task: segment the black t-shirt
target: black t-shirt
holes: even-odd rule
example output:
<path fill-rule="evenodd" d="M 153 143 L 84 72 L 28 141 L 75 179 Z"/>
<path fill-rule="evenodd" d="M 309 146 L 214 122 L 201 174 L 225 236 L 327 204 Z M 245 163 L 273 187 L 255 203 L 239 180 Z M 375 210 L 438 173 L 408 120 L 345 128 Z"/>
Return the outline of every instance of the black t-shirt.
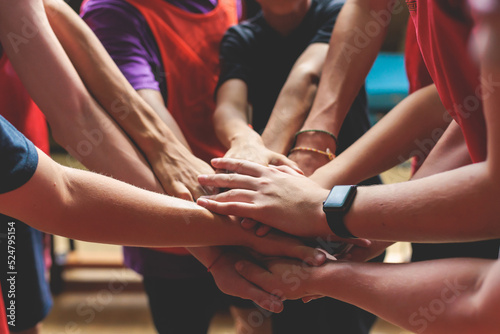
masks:
<path fill-rule="evenodd" d="M 255 17 L 238 25 L 231 27 L 226 33 L 221 43 L 220 59 L 221 63 L 221 71 L 218 86 L 230 79 L 241 79 L 247 84 L 249 100 L 253 107 L 253 126 L 256 131 L 262 132 L 266 125 L 279 94 L 295 62 L 308 46 L 314 43 L 329 43 L 334 24 L 345 0 L 312 0 L 311 7 L 299 27 L 289 35 L 285 37 L 281 36 L 267 24 L 261 12 Z M 363 87 L 356 99 L 346 119 L 339 135 L 339 146 L 336 153 L 341 152 L 370 128 L 366 110 L 367 105 L 365 92 Z"/>
<path fill-rule="evenodd" d="M 265 126 L 276 101 L 278 95 L 297 59 L 311 43 L 328 43 L 338 14 L 344 2 L 336 0 L 312 0 L 311 7 L 301 23 L 290 35 L 283 37 L 268 25 L 261 12 L 252 19 L 230 28 L 226 33 L 221 44 L 221 74 L 219 80 L 219 85 L 229 79 L 237 78 L 246 82 L 249 88 L 249 102 L 254 106 L 254 129 L 262 130 Z"/>
<path fill-rule="evenodd" d="M 38 164 L 38 154 L 34 145 L 8 122 L 0 115 L 0 194 L 8 192 L 16 189 L 28 182 L 35 172 Z"/>

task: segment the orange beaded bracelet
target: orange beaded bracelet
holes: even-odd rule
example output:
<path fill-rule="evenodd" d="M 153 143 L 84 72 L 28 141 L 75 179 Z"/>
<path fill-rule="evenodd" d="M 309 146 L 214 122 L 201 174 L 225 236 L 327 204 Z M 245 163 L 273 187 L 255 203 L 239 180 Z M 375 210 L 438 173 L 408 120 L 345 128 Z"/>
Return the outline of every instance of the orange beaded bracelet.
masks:
<path fill-rule="evenodd" d="M 326 156 L 330 159 L 328 160 L 333 160 L 335 157 L 335 155 L 331 152 L 329 148 L 326 149 L 326 151 L 324 151 L 312 148 L 304 147 L 296 147 L 292 149 L 291 149 L 289 153 L 289 154 L 294 152 L 297 151 L 308 151 L 318 153 Z"/>

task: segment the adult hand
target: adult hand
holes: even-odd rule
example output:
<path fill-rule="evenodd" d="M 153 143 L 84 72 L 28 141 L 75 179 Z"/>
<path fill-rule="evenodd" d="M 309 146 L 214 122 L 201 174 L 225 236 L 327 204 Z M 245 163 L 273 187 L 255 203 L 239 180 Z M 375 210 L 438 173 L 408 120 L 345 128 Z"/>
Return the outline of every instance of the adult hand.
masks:
<path fill-rule="evenodd" d="M 256 286 L 269 293 L 283 300 L 288 299 L 297 299 L 310 297 L 313 298 L 318 298 L 318 292 L 313 289 L 314 285 L 313 282 L 315 273 L 321 270 L 322 267 L 310 267 L 305 264 L 295 260 L 285 259 L 268 260 L 263 264 L 265 268 L 247 260 L 241 260 L 236 263 L 236 269 L 238 273 L 248 281 L 252 282 Z"/>
<path fill-rule="evenodd" d="M 223 293 L 242 298 L 251 300 L 261 307 L 271 312 L 280 313 L 283 309 L 283 304 L 280 299 L 254 285 L 245 279 L 236 271 L 235 266 L 236 262 L 245 258 L 243 255 L 231 252 L 222 255 L 211 268 L 211 272 L 218 287 Z"/>
<path fill-rule="evenodd" d="M 298 172 L 302 173 L 295 162 L 294 162 L 283 155 L 266 148 L 260 137 L 247 139 L 249 138 L 236 140 L 232 142 L 231 147 L 226 153 L 224 157 L 227 158 L 240 159 L 254 162 L 263 165 L 263 166 L 274 165 L 278 166 L 283 165 L 290 167 Z"/>
<path fill-rule="evenodd" d="M 282 232 L 275 231 L 262 238 L 255 237 L 252 233 L 243 245 L 256 252 L 265 256 L 284 257 L 296 259 L 313 266 L 320 266 L 325 262 L 327 258 L 324 252 L 306 245 L 298 239 L 288 235 L 284 235 Z"/>
<path fill-rule="evenodd" d="M 346 260 L 354 262 L 365 262 L 370 260 L 376 257 L 384 252 L 386 248 L 393 244 L 393 242 L 375 241 L 371 241 L 371 245 L 366 247 L 354 246 L 349 251 L 342 255 L 337 257 L 338 260 Z"/>
<path fill-rule="evenodd" d="M 180 144 L 176 144 L 169 147 L 168 152 L 164 152 L 154 161 L 149 161 L 156 176 L 167 194 L 179 198 L 192 201 L 201 196 L 213 193 L 213 188 L 201 186 L 198 180 L 198 175 L 203 174 L 213 174 L 214 170 L 207 163 L 196 157 L 186 148 Z"/>
<path fill-rule="evenodd" d="M 216 213 L 250 218 L 290 234 L 307 237 L 327 236 L 332 234 L 326 221 L 326 217 L 322 209 L 322 204 L 328 195 L 329 191 L 320 187 L 315 183 L 302 175 L 283 172 L 283 167 L 278 168 L 261 166 L 255 163 L 231 159 L 215 159 L 211 162 L 215 168 L 229 170 L 232 174 L 203 175 L 198 178 L 201 185 L 231 189 L 220 194 L 198 198 L 198 204 Z M 366 240 L 354 239 L 344 241 L 362 245 L 366 244 Z M 336 237 L 332 239 L 344 240 Z"/>
<path fill-rule="evenodd" d="M 337 147 L 336 142 L 331 136 L 323 132 L 305 132 L 298 135 L 295 144 L 295 148 L 312 148 L 324 152 L 329 151 L 334 155 Z M 304 150 L 292 150 L 293 151 L 289 154 L 289 158 L 293 161 L 296 162 L 298 166 L 304 173 L 304 175 L 309 176 L 313 174 L 316 170 L 331 161 L 329 157 L 326 155 L 316 152 Z"/>
<path fill-rule="evenodd" d="M 322 208 L 322 203 L 329 191 L 321 188 L 304 176 L 297 174 L 293 175 L 276 168 L 262 166 L 251 162 L 232 159 L 215 159 L 211 162 L 215 168 L 229 171 L 232 174 L 200 175 L 198 179 L 202 185 L 223 188 L 227 188 L 231 190 L 215 195 L 198 198 L 198 204 L 214 212 L 225 215 L 231 215 L 250 218 L 288 233 L 295 235 L 309 237 L 330 234 Z"/>

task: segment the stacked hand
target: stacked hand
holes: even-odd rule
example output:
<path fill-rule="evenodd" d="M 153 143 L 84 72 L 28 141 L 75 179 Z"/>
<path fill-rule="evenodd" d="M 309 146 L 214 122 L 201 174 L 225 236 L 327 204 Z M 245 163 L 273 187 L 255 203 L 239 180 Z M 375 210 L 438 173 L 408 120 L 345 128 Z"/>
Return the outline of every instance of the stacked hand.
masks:
<path fill-rule="evenodd" d="M 231 189 L 225 192 L 215 195 L 200 197 L 196 203 L 216 213 L 249 218 L 290 234 L 304 237 L 333 236 L 327 224 L 325 215 L 322 209 L 322 203 L 327 196 L 329 191 L 322 188 L 306 177 L 284 166 L 276 167 L 265 167 L 251 162 L 232 159 L 215 159 L 211 162 L 215 168 L 227 170 L 234 173 L 230 174 L 200 175 L 199 180 L 201 185 Z M 350 240 L 348 241 L 360 245 L 367 245 L 366 240 Z M 340 241 L 344 239 L 336 238 Z"/>

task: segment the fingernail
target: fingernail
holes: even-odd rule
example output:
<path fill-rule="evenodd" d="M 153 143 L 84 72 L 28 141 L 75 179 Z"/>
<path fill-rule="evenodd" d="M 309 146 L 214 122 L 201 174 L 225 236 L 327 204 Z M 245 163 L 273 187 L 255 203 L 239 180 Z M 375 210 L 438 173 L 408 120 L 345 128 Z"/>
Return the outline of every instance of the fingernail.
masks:
<path fill-rule="evenodd" d="M 272 312 L 279 313 L 283 310 L 283 303 L 279 301 L 275 301 L 274 303 Z"/>
<path fill-rule="evenodd" d="M 315 258 L 315 264 L 317 265 L 321 265 L 326 261 L 326 257 L 324 253 L 318 251 L 315 255 L 314 260 Z"/>
<path fill-rule="evenodd" d="M 201 206 L 204 206 L 208 204 L 208 203 L 207 199 L 203 198 L 204 197 L 199 197 L 197 201 L 197 204 Z"/>
<path fill-rule="evenodd" d="M 241 262 L 237 262 L 235 265 L 236 270 L 238 271 L 242 271 L 244 268 L 244 264 Z"/>

